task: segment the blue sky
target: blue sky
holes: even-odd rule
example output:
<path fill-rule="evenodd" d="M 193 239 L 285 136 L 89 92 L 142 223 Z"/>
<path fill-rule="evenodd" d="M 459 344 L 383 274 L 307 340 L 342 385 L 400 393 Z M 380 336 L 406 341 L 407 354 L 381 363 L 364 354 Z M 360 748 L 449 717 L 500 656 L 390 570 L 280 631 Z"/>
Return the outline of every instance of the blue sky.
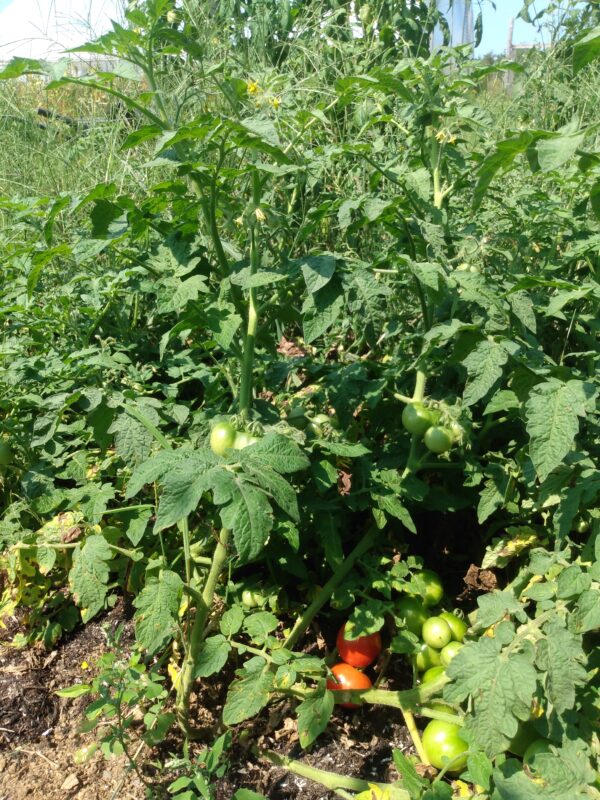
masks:
<path fill-rule="evenodd" d="M 505 52 L 509 20 L 511 17 L 515 18 L 515 23 L 513 37 L 513 44 L 530 43 L 540 41 L 539 36 L 535 28 L 530 24 L 516 18 L 523 5 L 523 0 L 495 0 L 496 10 L 492 7 L 490 0 L 483 0 L 483 36 L 481 44 L 476 52 L 479 56 L 490 52 L 501 53 Z M 530 11 L 533 17 L 533 7 L 538 12 L 547 7 L 549 0 L 536 0 Z M 477 2 L 473 2 L 474 14 L 478 15 Z"/>

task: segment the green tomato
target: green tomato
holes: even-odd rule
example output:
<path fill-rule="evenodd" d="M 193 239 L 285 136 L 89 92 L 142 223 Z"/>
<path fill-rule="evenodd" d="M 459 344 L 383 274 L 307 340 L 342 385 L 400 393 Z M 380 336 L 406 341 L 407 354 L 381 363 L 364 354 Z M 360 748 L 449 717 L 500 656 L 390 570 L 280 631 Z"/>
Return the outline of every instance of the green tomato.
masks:
<path fill-rule="evenodd" d="M 435 666 L 441 666 L 441 659 L 440 652 L 437 650 L 424 643 L 414 657 L 416 667 L 419 672 L 424 672 Z"/>
<path fill-rule="evenodd" d="M 433 425 L 434 421 L 431 411 L 418 401 L 405 406 L 402 413 L 402 423 L 406 430 L 412 434 L 421 436 Z"/>
<path fill-rule="evenodd" d="M 265 599 L 264 595 L 260 592 L 255 590 L 249 589 L 245 589 L 242 593 L 242 603 L 245 607 L 250 608 L 255 608 L 261 606 L 265 603 Z"/>
<path fill-rule="evenodd" d="M 447 622 L 439 617 L 433 616 L 426 620 L 422 629 L 422 636 L 424 643 L 440 651 L 449 644 L 452 638 L 452 632 Z"/>
<path fill-rule="evenodd" d="M 423 605 L 427 607 L 435 606 L 441 602 L 444 592 L 442 583 L 440 578 L 434 571 L 427 569 L 423 569 L 420 573 L 416 573 L 413 577 L 413 584 L 416 588 L 416 591 L 422 598 Z"/>
<path fill-rule="evenodd" d="M 458 652 L 464 645 L 460 642 L 452 641 L 443 647 L 441 654 L 442 665 L 448 666 L 451 660 L 456 656 Z"/>
<path fill-rule="evenodd" d="M 286 420 L 289 425 L 301 430 L 305 428 L 308 422 L 305 410 L 302 406 L 293 406 L 290 410 L 286 418 Z"/>
<path fill-rule="evenodd" d="M 313 420 L 310 420 L 305 428 L 309 438 L 323 438 L 323 431 L 321 426 Z"/>
<path fill-rule="evenodd" d="M 419 636 L 421 632 L 423 624 L 427 619 L 427 614 L 422 603 L 419 599 L 412 597 L 403 597 L 395 604 L 395 613 L 398 618 L 403 620 L 406 628 L 415 635 Z"/>
<path fill-rule="evenodd" d="M 451 762 L 451 766 L 446 770 L 451 774 L 458 774 L 463 771 L 466 765 L 468 745 L 460 736 L 460 726 L 438 720 L 432 720 L 424 730 L 422 738 L 423 747 L 429 760 L 434 767 L 441 769 Z"/>
<path fill-rule="evenodd" d="M 583 517 L 578 517 L 575 521 L 573 526 L 573 530 L 578 533 L 581 534 L 585 533 L 589 531 L 590 525 L 589 521 Z M 2 463 L 1 459 L 0 463 Z"/>
<path fill-rule="evenodd" d="M 339 421 L 335 415 L 328 415 L 323 413 L 319 413 L 313 417 L 311 421 L 317 425 L 321 426 L 328 425 L 336 430 L 339 429 Z"/>
<path fill-rule="evenodd" d="M 212 429 L 210 435 L 210 446 L 213 452 L 217 455 L 224 455 L 227 449 L 233 447 L 236 439 L 236 432 L 234 427 L 230 423 L 224 422 L 218 422 Z"/>
<path fill-rule="evenodd" d="M 535 740 L 539 739 L 539 734 L 530 721 L 520 722 L 517 732 L 509 744 L 507 748 L 509 752 L 521 757 L 522 757 L 527 749 Z"/>
<path fill-rule="evenodd" d="M 424 672 L 421 678 L 421 683 L 424 684 L 432 682 L 436 680 L 444 674 L 445 674 L 445 667 L 441 665 L 439 666 L 435 666 L 428 669 Z"/>
<path fill-rule="evenodd" d="M 461 618 L 450 612 L 445 611 L 439 614 L 439 617 L 445 620 L 451 628 L 453 641 L 461 642 L 464 640 L 464 636 L 468 628 L 467 623 Z"/>
<path fill-rule="evenodd" d="M 432 452 L 437 454 L 441 454 L 448 451 L 452 446 L 454 439 L 453 432 L 449 428 L 435 425 L 429 428 L 424 435 L 424 442 L 427 448 Z"/>
<path fill-rule="evenodd" d="M 530 766 L 534 765 L 536 757 L 541 754 L 550 754 L 551 752 L 550 748 L 551 742 L 543 738 L 539 738 L 530 743 L 523 754 L 523 762 Z"/>
<path fill-rule="evenodd" d="M 241 450 L 245 448 L 258 442 L 259 440 L 255 437 L 248 433 L 244 431 L 236 433 L 235 438 L 233 445 L 233 449 L 237 450 Z"/>

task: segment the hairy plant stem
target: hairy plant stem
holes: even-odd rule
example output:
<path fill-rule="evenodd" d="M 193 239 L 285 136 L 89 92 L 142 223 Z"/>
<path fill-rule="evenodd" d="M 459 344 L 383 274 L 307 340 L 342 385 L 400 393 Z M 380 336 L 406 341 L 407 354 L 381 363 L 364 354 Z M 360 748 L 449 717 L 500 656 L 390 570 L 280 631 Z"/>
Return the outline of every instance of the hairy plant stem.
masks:
<path fill-rule="evenodd" d="M 314 599 L 301 616 L 299 616 L 290 633 L 284 642 L 283 647 L 293 649 L 316 615 L 329 599 L 337 587 L 351 570 L 357 560 L 365 554 L 375 542 L 376 529 L 370 528 L 347 557 L 342 562 L 327 582 L 320 590 Z"/>
<path fill-rule="evenodd" d="M 261 751 L 257 750 L 256 754 L 270 761 L 274 765 L 280 767 L 320 784 L 331 791 L 348 790 L 355 792 L 369 791 L 370 785 L 376 785 L 381 791 L 394 789 L 394 797 L 398 800 L 411 800 L 408 793 L 394 785 L 344 776 L 307 765 L 301 761 L 290 758 L 271 751 Z"/>
<path fill-rule="evenodd" d="M 212 604 L 217 584 L 227 559 L 230 536 L 230 531 L 224 527 L 220 532 L 218 541 L 213 556 L 212 563 L 201 597 L 197 598 L 196 614 L 189 634 L 177 692 L 176 710 L 179 724 L 185 734 L 189 738 L 194 738 L 194 730 L 190 727 L 189 714 L 190 697 L 194 679 L 194 670 L 197 653 L 205 635 L 206 625 Z"/>
<path fill-rule="evenodd" d="M 249 291 L 248 314 L 247 325 L 242 362 L 239 398 L 239 411 L 242 416 L 247 417 L 250 409 L 252 400 L 253 370 L 255 344 L 258 327 L 258 315 L 256 303 L 256 291 L 253 287 Z M 251 232 L 250 265 L 252 276 L 257 271 L 260 259 L 257 244 L 256 232 L 253 225 Z"/>

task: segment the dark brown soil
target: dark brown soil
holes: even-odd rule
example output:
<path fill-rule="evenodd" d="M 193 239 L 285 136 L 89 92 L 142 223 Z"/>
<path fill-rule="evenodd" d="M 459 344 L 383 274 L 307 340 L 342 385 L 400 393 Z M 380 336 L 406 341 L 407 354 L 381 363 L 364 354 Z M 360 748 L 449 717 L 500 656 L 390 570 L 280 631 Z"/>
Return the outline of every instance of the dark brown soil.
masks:
<path fill-rule="evenodd" d="M 122 621 L 125 627 L 122 643 L 128 648 L 134 640 L 128 612 L 121 603 L 106 616 L 79 629 L 50 653 L 40 645 L 27 649 L 16 649 L 7 644 L 20 626 L 15 619 L 13 629 L 0 631 L 0 800 L 140 800 L 146 797 L 167 798 L 166 788 L 179 774 L 157 766 L 182 753 L 182 741 L 176 730 L 159 748 L 142 747 L 137 760 L 147 785 L 130 768 L 125 757 L 105 759 L 99 751 L 85 765 L 74 764 L 74 752 L 94 741 L 94 735 L 78 732 L 89 697 L 72 699 L 56 697 L 55 690 L 90 680 L 91 668 L 106 649 L 105 628 L 114 629 Z M 396 777 L 392 761 L 392 748 L 408 751 L 412 744 L 397 710 L 372 706 L 354 711 L 337 709 L 327 730 L 308 753 L 299 747 L 293 708 L 284 705 L 270 709 L 248 727 L 248 736 L 236 732 L 229 755 L 229 767 L 225 775 L 212 784 L 216 800 L 230 800 L 238 788 L 250 788 L 273 800 L 329 800 L 335 796 L 320 786 L 251 756 L 249 746 L 253 744 L 340 774 L 387 781 Z M 229 675 L 202 688 L 195 702 L 197 722 L 207 731 L 207 745 L 219 730 L 219 719 Z M 398 673 L 387 676 L 390 688 L 406 687 L 408 678 L 401 664 Z M 202 742 L 192 748 L 191 757 L 201 752 Z"/>

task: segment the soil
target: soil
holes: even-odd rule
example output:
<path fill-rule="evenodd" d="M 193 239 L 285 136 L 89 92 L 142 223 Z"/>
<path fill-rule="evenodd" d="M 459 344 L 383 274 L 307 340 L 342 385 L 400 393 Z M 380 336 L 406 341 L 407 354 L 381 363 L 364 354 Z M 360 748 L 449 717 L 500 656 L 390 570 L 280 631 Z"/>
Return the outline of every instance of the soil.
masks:
<path fill-rule="evenodd" d="M 18 620 L 0 633 L 0 800 L 135 800 L 172 797 L 166 789 L 180 773 L 164 765 L 182 754 L 182 742 L 175 727 L 160 747 L 150 748 L 143 744 L 137 759 L 140 775 L 130 769 L 125 756 L 105 758 L 98 750 L 86 764 L 75 764 L 74 753 L 94 741 L 94 734 L 80 732 L 84 710 L 91 700 L 87 697 L 65 698 L 56 696 L 56 690 L 82 682 L 89 682 L 96 662 L 106 650 L 106 632 L 124 624 L 121 646 L 131 649 L 134 639 L 130 611 L 120 602 L 109 614 L 78 629 L 49 653 L 41 644 L 27 649 L 15 649 L 8 644 L 20 626 Z M 333 800 L 334 796 L 319 785 L 257 759 L 248 752 L 250 743 L 340 774 L 385 781 L 397 778 L 391 757 L 394 747 L 408 753 L 413 745 L 396 709 L 371 706 L 352 711 L 337 708 L 327 729 L 308 752 L 299 748 L 293 708 L 282 705 L 271 708 L 247 726 L 235 731 L 225 774 L 213 779 L 214 800 L 231 800 L 238 788 L 249 788 L 273 800 Z M 229 675 L 202 687 L 192 706 L 196 720 L 206 731 L 206 742 L 192 746 L 189 757 L 194 758 L 220 732 L 219 720 Z M 387 673 L 382 687 L 405 688 L 411 680 L 401 660 L 394 658 L 396 672 Z"/>

